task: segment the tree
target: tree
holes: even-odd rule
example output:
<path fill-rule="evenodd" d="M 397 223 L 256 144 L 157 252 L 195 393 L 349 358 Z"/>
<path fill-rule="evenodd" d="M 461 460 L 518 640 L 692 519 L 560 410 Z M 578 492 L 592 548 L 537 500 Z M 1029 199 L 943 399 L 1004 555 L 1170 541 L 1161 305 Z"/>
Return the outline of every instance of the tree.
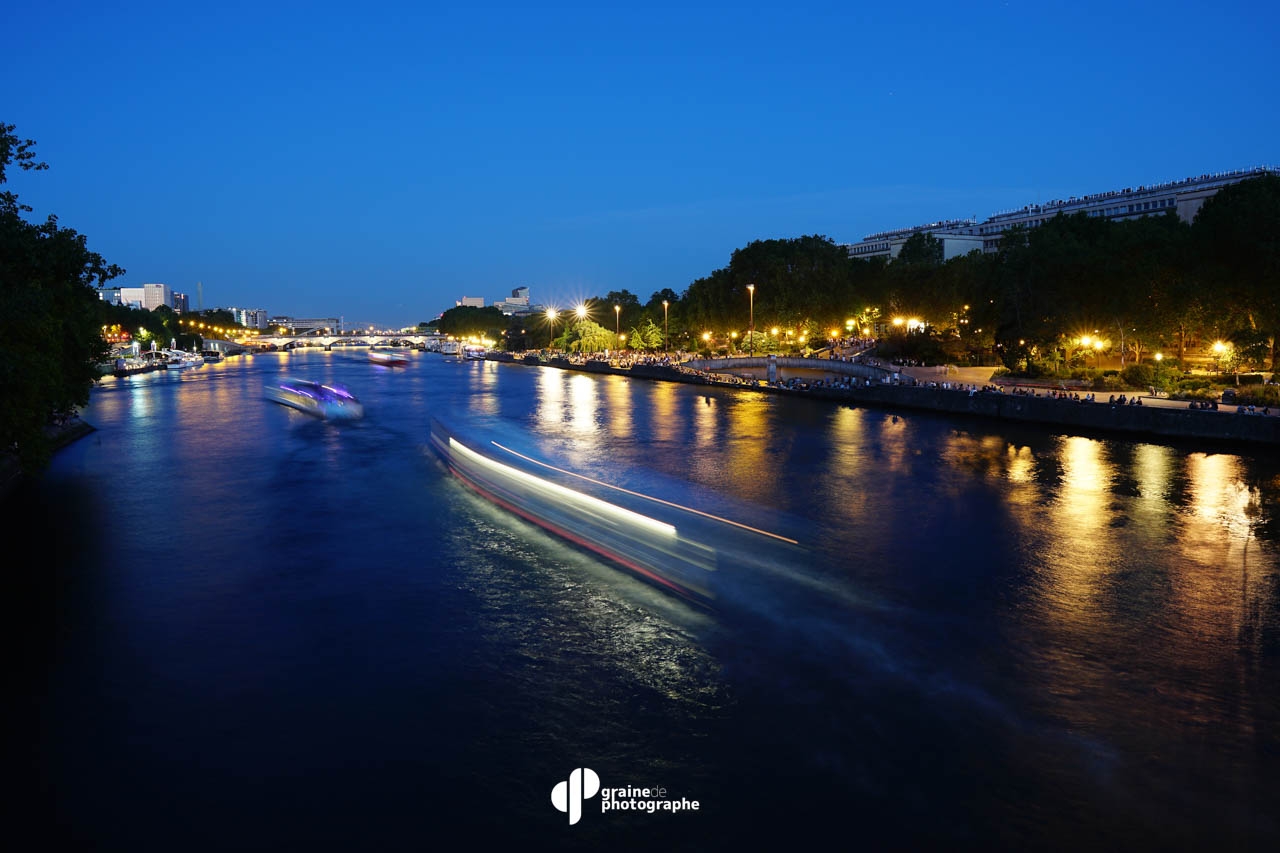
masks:
<path fill-rule="evenodd" d="M 442 333 L 461 337 L 474 336 L 489 336 L 495 339 L 509 326 L 508 318 L 496 307 L 457 306 L 444 312 L 439 320 L 437 328 Z"/>
<path fill-rule="evenodd" d="M 1267 338 L 1272 370 L 1280 366 L 1280 353 L 1275 345 L 1280 333 L 1280 176 L 1266 175 L 1224 187 L 1204 203 L 1190 228 L 1200 278 L 1217 290 L 1224 305 L 1231 306 L 1237 316 L 1226 319 L 1230 327 L 1262 334 Z"/>
<path fill-rule="evenodd" d="M 649 318 L 645 318 L 638 326 L 632 328 L 626 341 L 631 348 L 641 350 L 652 350 L 661 349 L 663 342 L 663 336 L 662 329 Z"/>
<path fill-rule="evenodd" d="M 32 210 L 8 190 L 0 194 L 0 400 L 0 447 L 13 454 L 22 470 L 34 472 L 46 467 L 54 443 L 47 427 L 88 403 L 90 390 L 99 375 L 97 367 L 109 351 L 101 333 L 98 296 L 94 287 L 125 273 L 87 248 L 85 236 L 59 225 L 54 215 L 38 225 L 26 221 L 21 214 Z M 0 185 L 7 182 L 7 167 L 13 164 L 26 171 L 46 170 L 47 164 L 35 162 L 32 140 L 20 140 L 13 132 L 16 126 L 0 123 Z"/>
<path fill-rule="evenodd" d="M 590 353 L 601 352 L 613 348 L 615 344 L 615 336 L 613 331 L 609 330 L 589 319 L 581 319 L 572 323 L 555 343 L 558 348 L 583 353 Z"/>
<path fill-rule="evenodd" d="M 896 259 L 899 264 L 928 266 L 937 267 L 942 265 L 944 256 L 944 246 L 932 233 L 924 232 L 917 232 L 907 239 L 902 246 Z"/>

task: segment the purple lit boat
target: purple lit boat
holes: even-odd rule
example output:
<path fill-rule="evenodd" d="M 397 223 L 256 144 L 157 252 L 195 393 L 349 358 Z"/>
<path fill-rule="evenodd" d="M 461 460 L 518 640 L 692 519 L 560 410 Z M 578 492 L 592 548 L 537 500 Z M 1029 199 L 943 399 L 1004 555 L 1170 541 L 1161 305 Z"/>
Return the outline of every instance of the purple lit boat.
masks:
<path fill-rule="evenodd" d="M 362 403 L 341 384 L 324 384 L 300 379 L 284 378 L 276 385 L 265 388 L 267 398 L 311 415 L 330 420 L 349 420 L 361 418 L 364 412 Z"/>

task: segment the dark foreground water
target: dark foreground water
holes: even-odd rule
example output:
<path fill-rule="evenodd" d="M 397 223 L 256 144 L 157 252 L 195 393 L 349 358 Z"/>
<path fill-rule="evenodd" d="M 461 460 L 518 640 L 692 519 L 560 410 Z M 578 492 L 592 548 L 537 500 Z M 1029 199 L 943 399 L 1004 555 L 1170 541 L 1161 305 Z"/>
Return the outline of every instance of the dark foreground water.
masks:
<path fill-rule="evenodd" d="M 766 849 L 819 843 L 847 849 L 1273 849 L 1280 837 L 1280 464 L 1275 457 L 1205 454 L 1190 448 L 1081 438 L 767 396 L 414 354 L 409 368 L 373 367 L 358 351 L 264 356 L 102 384 L 85 416 L 98 430 L 59 454 L 46 478 L 7 506 L 7 625 L 15 666 L 16 807 L 50 850 Z M 702 543 L 720 554 L 712 610 L 695 609 L 485 503 L 451 477 L 426 444 L 433 415 L 616 484 L 711 511 L 800 541 L 779 549 L 728 526 Z M 552 788 L 578 766 L 593 769 L 604 787 L 665 788 L 665 801 L 698 801 L 697 812 L 600 812 L 601 794 L 585 800 L 579 824 L 551 805 Z M 362 422 L 327 424 L 263 399 L 263 385 L 280 373 L 347 383 L 368 406 Z"/>

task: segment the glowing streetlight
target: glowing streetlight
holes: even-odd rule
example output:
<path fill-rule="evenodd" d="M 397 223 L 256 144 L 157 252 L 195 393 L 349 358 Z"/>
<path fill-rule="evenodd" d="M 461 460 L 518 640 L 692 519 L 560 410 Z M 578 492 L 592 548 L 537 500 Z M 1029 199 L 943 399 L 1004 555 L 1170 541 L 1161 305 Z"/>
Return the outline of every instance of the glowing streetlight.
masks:
<path fill-rule="evenodd" d="M 614 305 L 615 312 L 615 337 L 620 339 L 620 313 L 621 307 L 618 303 Z"/>
<path fill-rule="evenodd" d="M 553 308 L 548 308 L 545 313 L 547 319 L 551 330 L 551 343 L 554 344 L 554 326 L 558 316 L 558 312 Z"/>
<path fill-rule="evenodd" d="M 662 303 L 664 310 L 664 353 L 668 352 L 668 311 L 669 301 L 664 299 Z"/>
<path fill-rule="evenodd" d="M 754 357 L 754 308 L 753 310 L 755 285 L 752 283 L 747 286 L 749 294 L 750 326 L 749 324 L 749 344 L 750 356 Z"/>
<path fill-rule="evenodd" d="M 575 312 L 580 321 L 586 319 L 588 314 L 587 308 L 585 304 L 580 304 L 575 308 Z"/>

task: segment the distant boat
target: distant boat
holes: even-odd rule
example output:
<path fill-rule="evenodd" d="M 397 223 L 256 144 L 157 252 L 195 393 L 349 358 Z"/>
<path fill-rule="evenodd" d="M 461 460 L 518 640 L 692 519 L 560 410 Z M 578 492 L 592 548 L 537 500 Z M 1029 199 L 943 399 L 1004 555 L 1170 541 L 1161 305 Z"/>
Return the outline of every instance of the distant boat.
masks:
<path fill-rule="evenodd" d="M 160 366 L 158 362 L 132 357 L 125 357 L 115 359 L 115 365 L 111 372 L 116 378 L 121 378 L 156 371 Z"/>
<path fill-rule="evenodd" d="M 465 359 L 474 360 L 484 360 L 488 351 L 485 346 L 476 344 L 469 344 L 463 347 L 463 354 Z"/>
<path fill-rule="evenodd" d="M 385 366 L 403 366 L 408 365 L 409 361 L 408 357 L 402 353 L 371 350 L 368 354 L 369 361 L 373 363 Z"/>
<path fill-rule="evenodd" d="M 276 385 L 267 387 L 265 391 L 268 399 L 321 418 L 332 420 L 349 420 L 361 418 L 364 412 L 362 403 L 344 386 L 336 384 L 326 384 L 297 379 L 285 378 Z"/>
<path fill-rule="evenodd" d="M 205 360 L 203 356 L 178 350 L 166 349 L 162 351 L 166 362 L 166 368 L 172 370 L 180 370 L 203 366 Z"/>

